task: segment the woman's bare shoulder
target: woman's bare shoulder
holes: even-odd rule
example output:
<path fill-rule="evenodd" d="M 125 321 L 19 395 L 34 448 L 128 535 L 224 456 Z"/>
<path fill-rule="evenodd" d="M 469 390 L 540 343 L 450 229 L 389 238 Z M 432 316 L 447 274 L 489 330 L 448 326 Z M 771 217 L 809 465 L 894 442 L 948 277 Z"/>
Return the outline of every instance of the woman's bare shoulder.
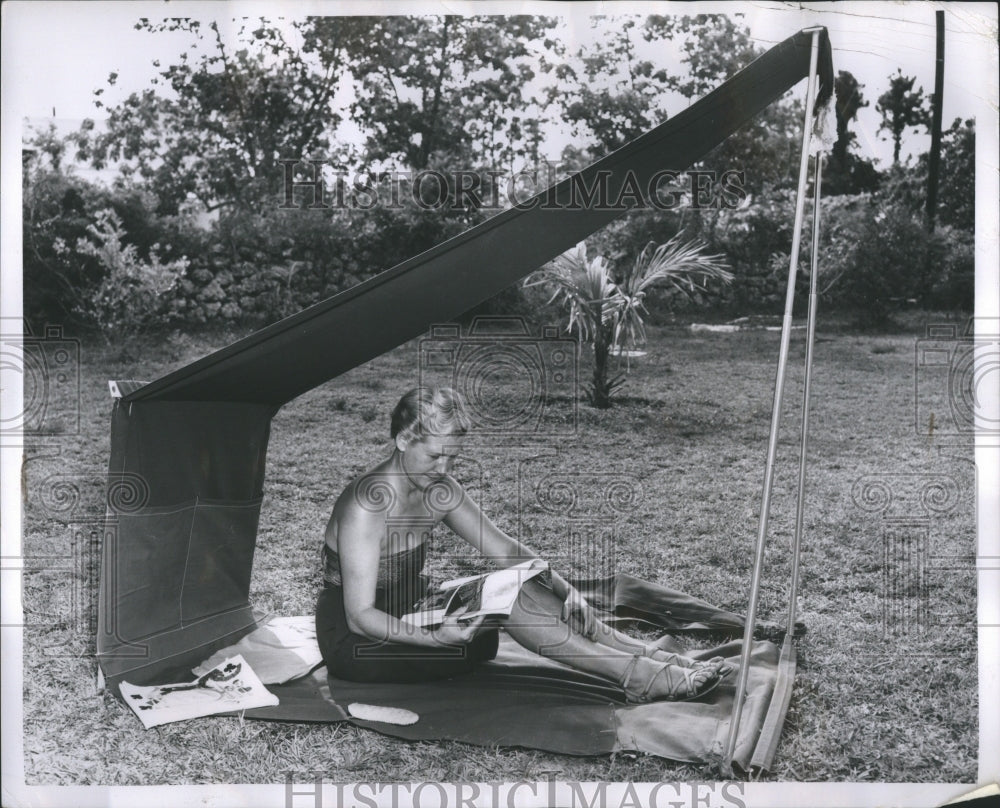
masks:
<path fill-rule="evenodd" d="M 361 538 L 369 534 L 380 536 L 384 533 L 385 516 L 395 502 L 396 496 L 384 473 L 377 467 L 356 477 L 343 489 L 335 504 L 326 531 L 326 542 L 333 549 L 337 551 L 343 532 L 352 537 Z"/>

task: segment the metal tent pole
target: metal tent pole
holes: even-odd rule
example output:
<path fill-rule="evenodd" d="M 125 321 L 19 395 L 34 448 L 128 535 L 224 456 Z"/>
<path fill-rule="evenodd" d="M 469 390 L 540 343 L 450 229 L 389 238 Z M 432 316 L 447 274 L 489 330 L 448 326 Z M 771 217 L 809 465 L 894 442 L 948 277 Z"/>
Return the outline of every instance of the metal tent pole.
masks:
<path fill-rule="evenodd" d="M 816 317 L 820 198 L 823 153 L 817 153 L 814 164 L 814 205 L 812 227 L 812 248 L 804 387 L 803 392 L 799 479 L 795 531 L 791 551 L 792 564 L 789 588 L 789 604 L 786 633 L 779 658 L 777 676 L 769 707 L 750 764 L 752 769 L 770 769 L 791 698 L 796 665 L 793 628 L 795 624 L 800 551 L 803 522 L 811 374 Z"/>
<path fill-rule="evenodd" d="M 779 427 L 792 319 L 792 311 L 799 255 L 809 157 L 809 151 L 816 87 L 816 79 L 821 28 L 811 29 L 812 36 L 803 139 L 798 182 L 795 216 L 776 381 L 772 409 L 772 415 L 765 470 L 758 535 L 737 685 L 727 742 L 723 758 L 724 765 L 731 771 L 739 729 L 749 673 L 750 657 L 755 623 L 767 530 Z"/>
<path fill-rule="evenodd" d="M 801 441 L 795 528 L 791 554 L 792 560 L 787 623 L 787 630 L 793 633 L 797 608 L 797 595 L 804 510 L 811 383 L 818 293 L 817 283 L 820 225 L 821 183 L 823 156 L 820 151 L 815 157 L 814 182 L 814 202 L 809 297 L 804 382 L 801 423 Z"/>

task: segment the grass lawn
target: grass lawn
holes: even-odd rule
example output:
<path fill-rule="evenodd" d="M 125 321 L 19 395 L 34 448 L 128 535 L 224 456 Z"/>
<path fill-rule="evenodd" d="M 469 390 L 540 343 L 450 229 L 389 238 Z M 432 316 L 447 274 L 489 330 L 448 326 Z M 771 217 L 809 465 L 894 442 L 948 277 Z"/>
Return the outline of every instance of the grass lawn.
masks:
<path fill-rule="evenodd" d="M 789 714 L 770 781 L 974 782 L 976 774 L 977 710 L 974 472 L 971 446 L 952 444 L 938 432 L 914 429 L 915 393 L 935 395 L 914 367 L 919 325 L 865 337 L 821 324 L 817 342 L 799 616 L 807 625 Z M 512 748 L 483 748 L 455 743 L 406 743 L 346 724 L 317 726 L 209 718 L 145 731 L 123 704 L 96 690 L 91 621 L 96 602 L 96 558 L 80 550 L 102 515 L 111 405 L 106 379 L 152 379 L 228 342 L 225 338 L 177 336 L 108 347 L 85 344 L 81 349 L 79 431 L 74 422 L 75 396 L 56 389 L 48 417 L 62 432 L 26 450 L 24 520 L 24 744 L 28 784 L 186 784 L 283 782 L 287 773 L 323 772 L 327 782 L 390 781 L 627 780 L 705 779 L 706 771 L 647 756 L 580 758 Z M 493 519 L 572 575 L 621 571 L 664 583 L 739 613 L 747 604 L 779 336 L 769 331 L 695 335 L 680 325 L 650 329 L 648 355 L 635 361 L 620 404 L 601 412 L 563 397 L 547 402 L 544 419 L 561 436 L 556 444 L 528 438 L 515 450 L 508 441 L 472 446 L 456 471 Z M 311 613 L 320 584 L 319 550 L 323 527 L 337 495 L 350 478 L 388 453 L 388 412 L 403 391 L 416 383 L 417 345 L 412 342 L 302 396 L 275 417 L 251 594 L 255 607 L 280 614 Z M 759 617 L 783 621 L 793 525 L 804 331 L 794 333 Z M 588 510 L 615 538 L 589 554 L 568 551 L 566 523 L 538 503 L 538 486 L 552 475 L 577 475 L 581 514 Z M 440 529 L 431 570 L 438 577 L 477 568 Z M 609 516 L 600 506 L 601 491 L 614 479 L 626 480 L 632 500 Z"/>

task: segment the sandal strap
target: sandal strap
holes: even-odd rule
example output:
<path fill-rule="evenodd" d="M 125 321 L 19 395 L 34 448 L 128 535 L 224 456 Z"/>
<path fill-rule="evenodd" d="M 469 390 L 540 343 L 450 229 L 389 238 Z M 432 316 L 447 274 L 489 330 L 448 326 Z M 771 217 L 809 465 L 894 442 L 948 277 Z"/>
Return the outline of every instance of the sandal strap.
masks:
<path fill-rule="evenodd" d="M 653 688 L 657 679 L 662 675 L 669 666 L 669 663 L 655 662 L 643 654 L 635 654 L 631 658 L 621 679 L 621 685 L 630 701 L 641 703 L 650 701 L 650 692 Z M 638 691 L 630 691 L 629 686 L 641 660 L 649 660 L 653 669 L 642 685 L 642 689 Z"/>
<path fill-rule="evenodd" d="M 643 701 L 650 701 L 649 693 L 658 677 L 666 670 L 668 663 L 660 663 L 656 672 L 656 673 L 649 677 L 645 687 L 640 696 Z"/>
<path fill-rule="evenodd" d="M 641 655 L 637 654 L 632 656 L 620 680 L 620 684 L 624 691 L 628 691 L 628 687 L 637 666 L 640 658 L 644 658 Z"/>

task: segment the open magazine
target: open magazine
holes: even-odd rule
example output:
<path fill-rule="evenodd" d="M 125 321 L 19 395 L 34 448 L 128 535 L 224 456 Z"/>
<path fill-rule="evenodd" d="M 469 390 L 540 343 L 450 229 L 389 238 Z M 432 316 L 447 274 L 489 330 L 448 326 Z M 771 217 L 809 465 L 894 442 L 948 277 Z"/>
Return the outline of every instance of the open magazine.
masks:
<path fill-rule="evenodd" d="M 501 570 L 444 582 L 437 591 L 427 596 L 415 606 L 412 612 L 404 615 L 401 620 L 412 625 L 430 629 L 439 626 L 447 616 L 459 613 L 459 620 L 471 620 L 480 616 L 495 617 L 508 616 L 524 583 L 548 570 L 548 563 L 538 558 L 527 560 L 511 567 Z"/>
<path fill-rule="evenodd" d="M 136 714 L 146 729 L 163 724 L 214 714 L 277 705 L 280 700 L 266 689 L 242 656 L 238 655 L 223 661 L 192 682 L 153 686 L 139 686 L 123 681 L 119 685 L 124 701 Z"/>

